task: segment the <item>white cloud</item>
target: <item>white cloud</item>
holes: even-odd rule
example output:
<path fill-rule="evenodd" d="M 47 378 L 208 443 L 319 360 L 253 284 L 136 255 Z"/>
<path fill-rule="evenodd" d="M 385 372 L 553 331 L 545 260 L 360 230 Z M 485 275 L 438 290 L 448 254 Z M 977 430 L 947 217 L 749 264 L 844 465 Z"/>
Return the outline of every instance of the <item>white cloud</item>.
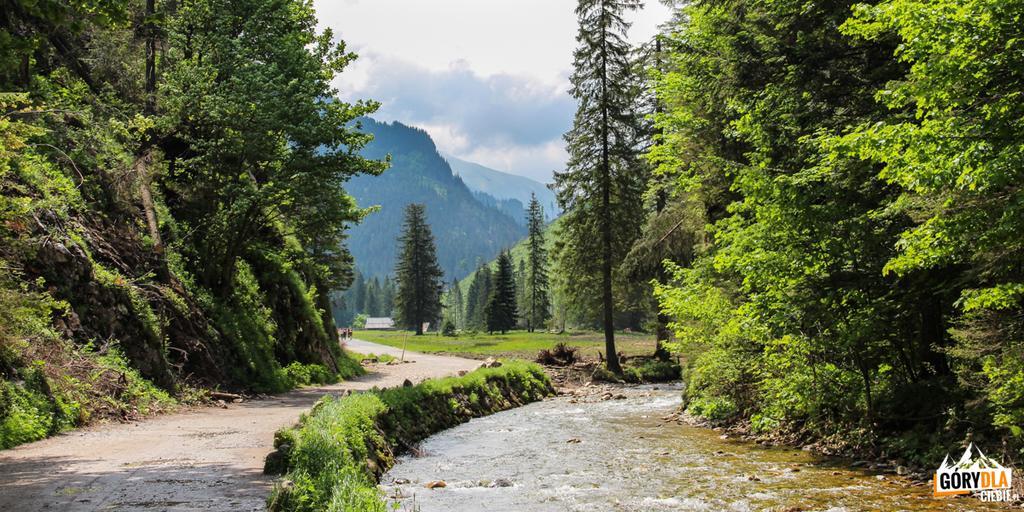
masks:
<path fill-rule="evenodd" d="M 462 153 L 452 152 L 456 156 L 462 159 L 479 163 L 494 169 L 514 174 L 519 174 L 533 179 L 542 183 L 551 183 L 553 171 L 561 170 L 567 157 L 563 142 L 559 139 L 536 145 L 484 146 L 476 147 Z"/>
<path fill-rule="evenodd" d="M 567 91 L 576 31 L 575 0 L 314 0 L 321 28 L 330 27 L 361 57 L 335 82 L 343 99 L 371 98 L 383 103 L 378 119 L 399 121 L 424 128 L 443 150 L 465 159 L 546 182 L 551 180 L 551 170 L 561 169 L 566 159 L 560 135 L 569 128 L 575 106 Z M 634 26 L 630 37 L 635 41 L 647 40 L 670 13 L 656 0 L 649 0 L 646 9 L 633 15 Z"/>

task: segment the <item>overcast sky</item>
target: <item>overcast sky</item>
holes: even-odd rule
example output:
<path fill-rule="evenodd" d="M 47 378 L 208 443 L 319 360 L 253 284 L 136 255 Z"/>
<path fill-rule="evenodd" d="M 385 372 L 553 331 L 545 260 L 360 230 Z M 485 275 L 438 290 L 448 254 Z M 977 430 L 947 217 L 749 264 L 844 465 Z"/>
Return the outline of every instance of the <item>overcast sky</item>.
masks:
<path fill-rule="evenodd" d="M 386 121 L 396 120 L 426 129 L 442 151 L 503 171 L 526 176 L 549 183 L 552 171 L 561 169 L 566 158 L 561 135 L 570 127 L 576 104 L 567 92 L 576 32 L 575 0 L 314 0 L 321 27 L 331 27 L 361 58 L 336 80 L 342 100 L 375 99 L 384 104 L 374 117 Z M 637 42 L 649 39 L 670 12 L 656 0 L 647 0 L 646 8 L 634 14 L 630 38 Z"/>

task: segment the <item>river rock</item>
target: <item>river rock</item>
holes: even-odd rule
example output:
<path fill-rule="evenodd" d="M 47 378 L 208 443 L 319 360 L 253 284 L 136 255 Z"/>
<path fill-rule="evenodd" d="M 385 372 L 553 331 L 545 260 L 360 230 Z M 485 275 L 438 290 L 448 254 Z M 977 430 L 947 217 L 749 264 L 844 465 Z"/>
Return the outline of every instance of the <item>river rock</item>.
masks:
<path fill-rule="evenodd" d="M 447 486 L 446 482 L 442 480 L 437 481 L 428 482 L 425 486 L 428 489 L 442 488 L 447 487 Z"/>
<path fill-rule="evenodd" d="M 404 485 L 409 483 L 411 482 L 407 479 L 403 478 L 396 478 L 398 479 L 394 479 L 393 483 L 397 485 Z"/>
<path fill-rule="evenodd" d="M 578 438 L 572 438 L 568 440 L 567 439 L 566 443 L 571 444 L 577 444 L 581 443 L 581 440 Z"/>
<path fill-rule="evenodd" d="M 489 487 L 513 487 L 513 482 L 508 479 L 502 478 L 498 478 L 489 485 Z"/>
<path fill-rule="evenodd" d="M 412 387 L 413 385 L 413 384 L 410 379 L 405 379 L 403 382 L 403 387 Z"/>
<path fill-rule="evenodd" d="M 457 375 L 461 377 L 466 375 L 469 372 L 466 370 L 459 370 L 457 373 Z"/>

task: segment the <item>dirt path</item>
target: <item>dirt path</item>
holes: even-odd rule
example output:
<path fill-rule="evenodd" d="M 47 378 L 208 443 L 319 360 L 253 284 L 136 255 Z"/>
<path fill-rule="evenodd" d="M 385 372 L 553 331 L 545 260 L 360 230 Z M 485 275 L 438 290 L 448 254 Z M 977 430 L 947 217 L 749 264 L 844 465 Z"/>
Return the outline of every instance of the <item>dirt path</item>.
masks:
<path fill-rule="evenodd" d="M 200 408 L 129 424 L 112 424 L 84 429 L 0 452 L 0 511 L 49 511 L 66 512 L 102 510 L 235 511 L 263 510 L 273 479 L 262 474 L 263 459 L 271 450 L 274 431 L 296 422 L 301 413 L 326 393 L 401 385 L 406 378 L 415 382 L 477 367 L 479 361 L 407 352 L 405 358 L 415 363 L 379 367 L 371 374 L 335 385 L 307 388 L 268 398 L 230 405 L 226 408 Z M 353 339 L 348 346 L 355 352 L 400 355 L 402 350 Z"/>

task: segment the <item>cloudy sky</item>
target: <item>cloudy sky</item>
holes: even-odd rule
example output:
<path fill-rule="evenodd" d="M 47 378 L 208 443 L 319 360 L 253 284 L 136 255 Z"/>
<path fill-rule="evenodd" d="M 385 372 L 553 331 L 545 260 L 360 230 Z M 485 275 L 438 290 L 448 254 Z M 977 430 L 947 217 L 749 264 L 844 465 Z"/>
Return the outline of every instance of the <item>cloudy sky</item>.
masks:
<path fill-rule="evenodd" d="M 361 58 L 340 76 L 336 84 L 343 99 L 374 99 L 384 103 L 375 117 L 382 120 L 396 120 L 426 129 L 442 151 L 501 170 L 549 182 L 553 171 L 561 168 L 566 159 L 561 136 L 570 127 L 575 104 L 567 92 L 576 32 L 575 0 L 314 0 L 321 27 L 331 27 Z M 630 17 L 635 21 L 629 37 L 637 42 L 650 38 L 670 13 L 658 0 L 648 0 L 645 8 Z"/>

